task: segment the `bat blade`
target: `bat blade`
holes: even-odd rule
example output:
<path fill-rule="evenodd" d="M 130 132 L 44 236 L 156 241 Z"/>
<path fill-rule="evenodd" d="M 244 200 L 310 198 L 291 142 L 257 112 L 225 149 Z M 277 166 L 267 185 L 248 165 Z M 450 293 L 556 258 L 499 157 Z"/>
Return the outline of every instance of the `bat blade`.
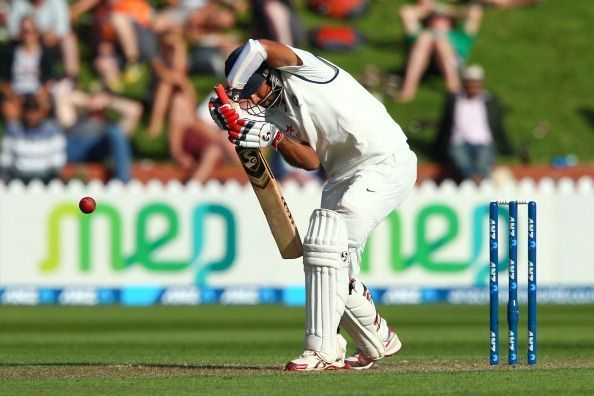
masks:
<path fill-rule="evenodd" d="M 248 148 L 236 147 L 236 151 L 239 157 L 265 216 L 282 258 L 289 259 L 301 257 L 303 253 L 302 242 L 295 222 L 278 183 L 273 174 L 268 163 L 258 148 Z M 223 86 L 219 84 L 213 89 L 223 104 L 231 103 Z"/>

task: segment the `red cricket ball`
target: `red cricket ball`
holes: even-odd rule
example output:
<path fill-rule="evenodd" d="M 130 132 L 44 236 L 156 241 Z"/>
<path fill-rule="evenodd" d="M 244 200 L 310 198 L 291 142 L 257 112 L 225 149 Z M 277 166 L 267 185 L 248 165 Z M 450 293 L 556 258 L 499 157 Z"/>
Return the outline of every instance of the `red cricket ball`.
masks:
<path fill-rule="evenodd" d="M 96 203 L 94 199 L 90 197 L 83 197 L 79 202 L 79 208 L 83 213 L 88 214 L 93 213 L 96 207 Z"/>

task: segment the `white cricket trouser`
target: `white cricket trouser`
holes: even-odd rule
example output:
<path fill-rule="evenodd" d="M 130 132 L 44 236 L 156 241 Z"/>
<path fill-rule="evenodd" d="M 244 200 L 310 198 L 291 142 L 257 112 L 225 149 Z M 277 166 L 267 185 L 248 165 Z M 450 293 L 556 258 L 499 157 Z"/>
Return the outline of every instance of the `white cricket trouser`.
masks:
<path fill-rule="evenodd" d="M 366 241 L 371 232 L 396 208 L 400 205 L 412 190 L 417 176 L 417 156 L 406 146 L 376 165 L 364 166 L 353 174 L 343 178 L 329 180 L 322 191 L 321 207 L 335 211 L 342 215 L 347 227 L 350 262 L 349 275 L 351 279 L 357 278 L 360 270 L 361 255 Z"/>

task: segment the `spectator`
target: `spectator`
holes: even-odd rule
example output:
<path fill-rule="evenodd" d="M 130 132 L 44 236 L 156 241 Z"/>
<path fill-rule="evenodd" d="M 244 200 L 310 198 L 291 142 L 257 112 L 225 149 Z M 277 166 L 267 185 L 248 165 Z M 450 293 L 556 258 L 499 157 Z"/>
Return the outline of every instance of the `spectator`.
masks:
<path fill-rule="evenodd" d="M 168 113 L 177 113 L 179 110 L 172 106 L 175 96 L 182 96 L 182 101 L 188 102 L 191 108 L 195 108 L 196 94 L 193 86 L 188 77 L 187 70 L 188 64 L 186 46 L 180 34 L 173 32 L 167 32 L 160 35 L 159 46 L 159 51 L 153 63 L 153 69 L 156 80 L 156 87 L 153 96 L 153 102 L 150 120 L 148 128 L 148 135 L 152 137 L 156 136 L 161 132 L 165 118 Z M 182 116 L 186 117 L 192 115 L 193 118 L 193 111 L 188 114 Z M 191 124 L 192 120 L 187 123 Z M 169 128 L 171 131 L 171 124 Z"/>
<path fill-rule="evenodd" d="M 93 9 L 93 30 L 96 38 L 95 49 L 96 54 L 95 67 L 99 73 L 104 84 L 113 92 L 121 92 L 124 84 L 134 84 L 142 78 L 142 62 L 152 62 L 156 52 L 156 38 L 151 28 L 153 11 L 147 0 L 77 0 L 71 7 L 71 17 L 75 21 L 85 12 Z"/>
<path fill-rule="evenodd" d="M 78 45 L 76 36 L 71 29 L 69 10 L 68 5 L 66 0 L 13 0 L 8 20 L 8 25 L 9 31 L 12 37 L 18 37 L 20 34 L 20 23 L 22 18 L 26 16 L 32 17 L 41 35 L 43 44 L 47 47 L 62 55 L 66 75 L 74 80 L 78 76 L 80 67 L 79 62 Z"/>
<path fill-rule="evenodd" d="M 66 153 L 65 149 L 66 143 L 62 130 L 57 123 L 47 118 L 47 110 L 34 95 L 28 94 L 23 97 L 22 108 L 14 115 L 13 120 L 7 122 L 2 142 L 0 154 L 0 178 L 4 180 L 19 179 L 28 182 L 34 179 L 39 179 L 46 183 L 59 176 L 60 172 L 66 161 Z"/>
<path fill-rule="evenodd" d="M 237 163 L 238 161 L 232 145 L 225 139 L 224 134 L 219 133 L 205 105 L 201 105 L 202 113 L 196 111 L 196 94 L 192 84 L 187 75 L 188 63 L 185 42 L 179 33 L 172 30 L 161 34 L 160 38 L 159 53 L 153 64 L 154 74 L 157 80 L 152 109 L 147 133 L 151 137 L 157 136 L 162 130 L 166 119 L 170 155 L 175 161 L 190 173 L 189 179 L 202 183 L 206 181 L 217 164 L 224 160 Z"/>
<path fill-rule="evenodd" d="M 238 15 L 246 11 L 247 7 L 245 1 L 241 0 L 210 0 L 202 2 L 205 3 L 192 13 L 185 26 L 187 38 L 194 43 L 207 41 L 213 43 L 217 43 L 217 47 L 228 45 L 235 45 L 238 39 L 233 36 L 231 42 L 227 42 L 230 37 L 226 32 L 236 24 Z M 235 48 L 228 48 L 228 52 Z"/>
<path fill-rule="evenodd" d="M 229 142 L 226 134 L 222 133 L 216 124 L 212 119 L 208 105 L 210 98 L 208 95 L 198 106 L 196 110 L 196 117 L 201 130 L 207 130 L 213 144 L 220 145 L 223 149 L 224 155 L 224 159 L 227 163 L 235 165 L 241 165 L 235 150 L 235 146 Z"/>
<path fill-rule="evenodd" d="M 111 176 L 126 183 L 130 179 L 131 149 L 128 137 L 135 130 L 141 117 L 142 107 L 139 103 L 129 99 L 114 96 L 106 92 L 87 94 L 76 89 L 60 103 L 61 107 L 57 112 L 60 122 L 66 129 L 68 163 L 87 162 L 102 162 L 109 159 L 113 168 Z M 112 121 L 108 116 L 108 111 L 113 111 L 120 116 L 119 122 Z"/>
<path fill-rule="evenodd" d="M 294 9 L 292 0 L 252 0 L 252 10 L 254 23 L 256 30 L 254 37 L 274 40 L 290 46 L 293 46 L 302 41 L 304 29 Z"/>
<path fill-rule="evenodd" d="M 154 21 L 153 28 L 158 33 L 162 33 L 166 31 L 174 30 L 182 33 L 185 29 L 189 34 L 196 33 L 200 34 L 206 31 L 217 31 L 229 29 L 235 25 L 237 14 L 245 11 L 246 5 L 244 0 L 165 0 L 165 7 L 157 12 Z M 198 32 L 192 30 L 197 28 Z"/>
<path fill-rule="evenodd" d="M 474 3 L 459 10 L 453 9 L 441 3 L 435 3 L 431 1 L 422 1 L 415 5 L 402 7 L 400 14 L 403 23 L 407 41 L 411 45 L 402 87 L 397 99 L 402 102 L 407 102 L 414 99 L 420 80 L 433 61 L 444 77 L 448 92 L 457 92 L 460 88 L 459 71 L 467 59 L 479 28 L 483 12 L 481 6 Z M 465 16 L 463 26 L 457 26 L 456 18 L 461 14 Z"/>
<path fill-rule="evenodd" d="M 178 33 L 183 33 L 186 27 L 190 22 L 195 14 L 202 12 L 209 2 L 208 0 L 165 0 L 164 3 L 165 6 L 155 14 L 153 28 L 157 34 L 160 34 L 169 31 L 175 31 Z"/>
<path fill-rule="evenodd" d="M 199 183 L 203 183 L 208 180 L 216 166 L 222 163 L 239 165 L 239 161 L 233 146 L 220 131 L 211 119 L 208 107 L 208 99 L 198 106 L 192 118 L 185 119 L 184 127 L 176 127 L 170 131 L 169 140 L 171 155 L 180 165 L 191 173 L 188 179 Z M 180 108 L 180 114 L 192 114 L 192 108 L 185 107 L 190 103 L 181 101 L 175 106 Z"/>
<path fill-rule="evenodd" d="M 463 71 L 463 88 L 459 93 L 449 93 L 441 120 L 436 145 L 436 152 L 439 158 L 444 164 L 453 166 L 455 174 L 464 179 L 471 178 L 477 182 L 490 176 L 490 171 L 495 162 L 495 147 L 503 154 L 512 154 L 513 150 L 504 127 L 501 110 L 498 99 L 484 88 L 484 70 L 479 65 L 470 65 Z"/>
<path fill-rule="evenodd" d="M 19 108 L 23 102 L 24 95 L 36 95 L 42 107 L 49 107 L 50 103 L 49 97 L 50 83 L 54 75 L 52 67 L 54 60 L 50 52 L 42 45 L 39 33 L 34 22 L 31 17 L 23 17 L 20 23 L 20 35 L 17 41 L 13 43 L 0 61 L 0 89 L 3 98 L 2 105 L 2 113 L 7 121 L 16 120 L 12 117 L 21 112 Z"/>
<path fill-rule="evenodd" d="M 239 37 L 229 30 L 236 25 L 238 17 L 247 10 L 247 4 L 245 0 L 210 0 L 204 2 L 203 6 L 196 10 L 188 20 L 184 27 L 184 37 L 189 41 L 189 56 L 190 66 L 189 73 L 194 74 L 214 74 L 220 77 L 224 77 L 224 61 L 228 54 L 241 44 Z"/>

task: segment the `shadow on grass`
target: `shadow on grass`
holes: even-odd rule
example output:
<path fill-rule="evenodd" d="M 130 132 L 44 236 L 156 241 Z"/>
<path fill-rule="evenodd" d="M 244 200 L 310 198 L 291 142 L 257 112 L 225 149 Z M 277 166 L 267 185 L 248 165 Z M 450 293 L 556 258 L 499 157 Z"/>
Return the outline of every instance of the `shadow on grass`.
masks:
<path fill-rule="evenodd" d="M 593 130 L 594 130 L 594 108 L 588 107 L 582 107 L 578 109 L 578 113 L 585 119 Z"/>

